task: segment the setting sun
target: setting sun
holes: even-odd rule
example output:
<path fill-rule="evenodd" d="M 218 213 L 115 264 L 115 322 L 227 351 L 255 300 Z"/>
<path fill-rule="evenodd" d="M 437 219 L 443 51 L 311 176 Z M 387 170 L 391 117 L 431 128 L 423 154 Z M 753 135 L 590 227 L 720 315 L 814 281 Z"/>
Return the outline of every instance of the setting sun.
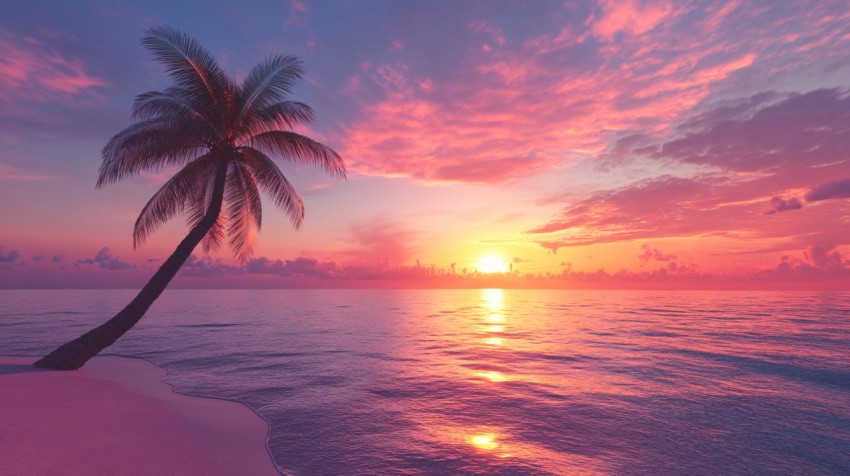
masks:
<path fill-rule="evenodd" d="M 482 273 L 504 273 L 508 271 L 508 266 L 502 258 L 494 255 L 488 255 L 480 258 L 476 266 L 477 270 Z"/>

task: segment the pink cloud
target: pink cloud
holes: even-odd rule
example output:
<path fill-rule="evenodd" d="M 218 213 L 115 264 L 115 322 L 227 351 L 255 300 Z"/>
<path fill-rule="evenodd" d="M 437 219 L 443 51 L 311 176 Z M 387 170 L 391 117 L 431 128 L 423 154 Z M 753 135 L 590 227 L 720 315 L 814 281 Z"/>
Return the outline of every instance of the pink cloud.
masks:
<path fill-rule="evenodd" d="M 470 181 L 498 183 L 563 167 L 570 162 L 605 152 L 616 139 L 635 132 L 656 139 L 676 135 L 677 124 L 703 113 L 712 97 L 726 96 L 742 83 L 754 87 L 765 77 L 788 77 L 823 67 L 823 62 L 844 54 L 845 39 L 815 47 L 821 53 L 801 55 L 792 61 L 782 60 L 776 38 L 784 33 L 807 31 L 806 35 L 828 34 L 843 29 L 839 20 L 822 21 L 826 6 L 801 6 L 779 24 L 765 17 L 769 12 L 735 2 L 704 7 L 635 1 L 602 2 L 602 16 L 533 38 L 512 39 L 495 24 L 477 22 L 469 23 L 468 49 L 461 62 L 443 70 L 420 71 L 415 64 L 368 64 L 349 81 L 348 89 L 376 87 L 384 96 L 363 106 L 361 113 L 344 128 L 342 153 L 351 161 L 353 169 L 363 174 L 412 178 L 421 182 Z M 486 163 L 512 164 L 524 160 L 530 165 L 476 178 L 475 174 L 445 174 L 440 171 L 487 169 Z M 504 46 L 481 52 L 481 35 L 503 38 L 489 43 Z M 608 39 L 603 45 L 593 39 L 594 31 Z M 747 42 L 742 41 L 739 29 L 747 27 Z"/>
<path fill-rule="evenodd" d="M 385 93 L 384 99 L 367 105 L 358 119 L 349 124 L 343 139 L 345 152 L 359 172 L 374 175 L 410 177 L 421 181 L 439 181 L 433 172 L 442 167 L 509 158 L 535 158 L 540 166 L 517 170 L 511 177 L 495 176 L 492 181 L 499 182 L 562 167 L 566 162 L 602 152 L 618 137 L 635 131 L 655 138 L 669 135 L 678 123 L 702 111 L 712 97 L 728 93 L 739 86 L 756 87 L 767 78 L 787 78 L 828 67 L 829 62 L 846 57 L 841 17 L 829 14 L 839 10 L 837 3 L 800 3 L 777 20 L 769 10 L 739 1 L 709 4 L 627 1 L 602 3 L 599 14 L 583 22 L 567 25 L 555 32 L 529 38 L 509 38 L 498 25 L 488 22 L 471 22 L 467 56 L 448 71 L 426 72 L 434 87 L 426 91 L 415 88 L 425 75 L 412 63 L 389 83 L 374 72 L 359 76 L 361 88 L 369 76 Z M 804 32 L 796 41 L 842 33 L 834 41 L 813 47 L 820 53 L 795 56 L 790 62 L 785 48 L 779 45 L 776 37 Z M 504 46 L 481 53 L 481 36 L 497 34 L 505 36 Z M 594 28 L 611 37 L 603 45 L 593 40 Z M 742 41 L 741 29 L 747 29 L 746 41 Z"/>
<path fill-rule="evenodd" d="M 561 247 L 681 235 L 688 235 L 716 230 L 726 231 L 730 221 L 725 210 L 719 212 L 716 206 L 718 200 L 713 197 L 713 188 L 722 184 L 722 179 L 706 177 L 699 179 L 668 177 L 643 181 L 617 190 L 598 192 L 565 208 L 559 215 L 547 223 L 528 231 L 532 234 L 549 234 L 562 232 L 559 240 L 541 242 L 554 251 Z"/>
<path fill-rule="evenodd" d="M 98 88 L 109 86 L 107 81 L 87 71 L 87 67 L 81 59 L 63 56 L 50 46 L 34 38 L 21 36 L 5 30 L 0 30 L 0 99 L 8 100 L 22 96 L 38 100 L 44 100 L 87 93 L 91 94 Z"/>
<path fill-rule="evenodd" d="M 509 181 L 518 176 L 530 173 L 545 167 L 545 162 L 542 158 L 530 157 L 522 157 L 514 158 L 507 157 L 488 160 L 482 160 L 456 164 L 440 167 L 433 171 L 429 178 L 439 181 L 475 183 L 475 182 L 490 183 L 497 183 Z"/>
<path fill-rule="evenodd" d="M 850 264 L 834 246 L 810 245 L 804 253 L 805 259 L 818 269 L 829 270 L 845 270 L 850 268 Z"/>
<path fill-rule="evenodd" d="M 844 243 L 850 234 L 850 224 L 833 218 L 850 212 L 850 205 L 840 201 L 804 209 L 795 195 L 803 193 L 811 183 L 823 182 L 847 171 L 845 153 L 850 147 L 850 118 L 846 114 L 850 101 L 850 93 L 838 90 L 818 90 L 808 93 L 782 96 L 766 95 L 771 101 L 744 99 L 741 103 L 749 106 L 748 113 L 728 103 L 721 106 L 721 111 L 729 111 L 734 120 L 709 112 L 681 125 L 682 137 L 656 143 L 646 137 L 630 136 L 614 144 L 600 159 L 604 163 L 610 160 L 619 166 L 625 161 L 643 158 L 664 164 L 679 163 L 698 165 L 709 171 L 686 177 L 661 176 L 610 190 L 599 191 L 586 198 L 573 201 L 549 221 L 530 230 L 531 234 L 552 236 L 538 242 L 553 252 L 562 247 L 653 238 L 710 235 L 741 239 L 782 239 L 788 249 L 801 246 L 808 240 Z M 845 183 L 839 180 L 818 187 L 807 196 L 807 200 L 842 196 Z M 788 210 L 802 210 L 781 218 L 775 213 Z M 763 217 L 766 204 L 770 206 L 771 218 Z"/>
<path fill-rule="evenodd" d="M 724 4 L 719 4 L 709 7 L 705 24 L 706 28 L 710 31 L 716 30 L 740 5 L 740 0 L 734 0 L 732 1 L 728 1 Z"/>
<path fill-rule="evenodd" d="M 666 2 L 643 1 L 639 0 L 600 0 L 599 4 L 603 13 L 601 17 L 590 22 L 594 34 L 604 39 L 610 39 L 619 33 L 634 35 L 640 35 L 651 31 L 674 12 L 671 4 Z"/>

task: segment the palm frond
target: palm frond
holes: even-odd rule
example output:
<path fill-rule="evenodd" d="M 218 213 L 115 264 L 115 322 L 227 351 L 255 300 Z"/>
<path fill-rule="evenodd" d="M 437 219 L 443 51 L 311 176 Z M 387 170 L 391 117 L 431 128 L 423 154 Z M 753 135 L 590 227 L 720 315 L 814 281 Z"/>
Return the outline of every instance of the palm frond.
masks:
<path fill-rule="evenodd" d="M 243 147 L 239 150 L 241 157 L 241 162 L 253 178 L 260 189 L 271 197 L 276 206 L 287 214 L 295 228 L 300 228 L 304 218 L 304 206 L 301 198 L 295 189 L 272 160 L 260 151 L 249 147 Z"/>
<path fill-rule="evenodd" d="M 240 101 L 239 114 L 240 118 L 252 114 L 256 111 L 264 109 L 276 103 L 284 101 L 291 95 L 294 85 L 303 75 L 302 61 L 298 57 L 277 55 L 265 60 L 255 66 L 249 73 L 240 89 Z"/>
<path fill-rule="evenodd" d="M 97 188 L 135 174 L 143 170 L 156 170 L 167 165 L 182 165 L 205 152 L 208 130 L 206 126 L 199 122 L 166 117 L 160 117 L 139 122 L 128 127 L 111 138 L 102 151 L 102 162 L 100 167 Z"/>
<path fill-rule="evenodd" d="M 187 225 L 191 228 L 196 227 L 205 217 L 211 205 L 212 197 L 215 184 L 215 174 L 206 174 L 203 181 L 191 194 L 184 196 L 184 208 L 186 216 Z M 218 250 L 222 243 L 224 238 L 226 217 L 220 213 L 210 229 L 204 237 L 202 243 L 202 247 L 205 254 L 209 254 Z"/>
<path fill-rule="evenodd" d="M 215 161 L 208 155 L 204 155 L 190 163 L 178 172 L 161 187 L 147 203 L 142 210 L 134 225 L 133 240 L 134 249 L 142 244 L 152 232 L 179 213 L 183 211 L 187 196 L 193 196 L 198 194 L 208 180 L 208 176 L 215 173 Z"/>
<path fill-rule="evenodd" d="M 202 242 L 202 249 L 205 255 L 214 253 L 220 249 L 225 239 L 225 227 L 226 217 L 221 213 L 205 236 Z"/>
<path fill-rule="evenodd" d="M 213 57 L 195 40 L 186 34 L 175 29 L 165 26 L 158 26 L 147 30 L 141 42 L 143 46 L 151 52 L 156 60 L 164 65 L 177 86 L 188 94 L 192 94 L 196 100 L 209 102 L 219 113 L 224 114 L 222 93 L 227 90 L 230 82 Z"/>
<path fill-rule="evenodd" d="M 244 145 L 248 145 L 269 155 L 276 156 L 294 163 L 320 167 L 333 176 L 345 178 L 346 174 L 346 168 L 340 156 L 332 149 L 320 143 L 302 135 L 289 131 L 267 131 L 255 135 L 249 138 Z"/>
<path fill-rule="evenodd" d="M 262 211 L 260 198 L 256 183 L 247 168 L 235 161 L 231 166 L 227 179 L 225 194 L 227 213 L 227 233 L 229 246 L 240 261 L 244 263 L 253 253 L 257 234 L 261 225 L 261 217 Z"/>
<path fill-rule="evenodd" d="M 258 111 L 251 117 L 245 118 L 242 124 L 241 132 L 246 136 L 253 136 L 263 132 L 279 130 L 291 130 L 299 126 L 305 126 L 311 124 L 314 119 L 314 113 L 312 109 L 305 104 L 294 101 L 288 101 L 277 103 Z"/>
<path fill-rule="evenodd" d="M 208 125 L 211 131 L 215 129 L 207 116 L 208 111 L 204 112 L 198 110 L 195 105 L 191 103 L 191 98 L 179 93 L 172 87 L 163 92 L 152 91 L 141 94 L 136 97 L 131 109 L 132 117 L 138 119 L 151 119 L 164 116 L 176 119 L 185 119 L 202 123 Z"/>

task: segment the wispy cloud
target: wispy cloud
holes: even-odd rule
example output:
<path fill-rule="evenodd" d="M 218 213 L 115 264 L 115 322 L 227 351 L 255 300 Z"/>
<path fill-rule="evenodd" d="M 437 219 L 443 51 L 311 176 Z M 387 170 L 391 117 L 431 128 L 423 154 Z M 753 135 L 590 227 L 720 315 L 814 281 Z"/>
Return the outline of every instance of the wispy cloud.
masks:
<path fill-rule="evenodd" d="M 40 39 L 30 36 L 20 35 L 7 30 L 0 29 L 0 99 L 7 100 L 24 96 L 32 100 L 54 100 L 86 93 L 96 93 L 97 89 L 109 85 L 106 80 L 91 72 L 82 59 L 63 55 Z"/>
<path fill-rule="evenodd" d="M 393 177 L 403 176 L 426 182 L 476 182 L 499 183 L 562 166 L 566 162 L 604 152 L 609 142 L 630 131 L 657 137 L 670 131 L 679 122 L 698 113 L 698 107 L 713 94 L 724 92 L 735 77 L 754 84 L 758 75 L 788 73 L 790 66 L 777 60 L 783 32 L 807 31 L 806 38 L 837 30 L 840 22 L 833 14 L 838 5 L 796 5 L 791 19 L 776 24 L 765 10 L 731 1 L 723 7 L 674 2 L 628 1 L 605 1 L 582 23 L 568 25 L 561 31 L 530 37 L 510 37 L 492 22 L 471 23 L 469 44 L 480 44 L 483 33 L 508 47 L 483 51 L 471 48 L 466 59 L 429 88 L 419 87 L 432 74 L 404 64 L 369 65 L 357 76 L 360 88 L 365 77 L 384 92 L 384 99 L 365 105 L 359 119 L 349 124 L 343 138 L 345 154 L 358 172 Z M 819 59 L 807 56 L 794 64 L 798 71 L 816 67 Z M 850 40 L 846 38 L 814 47 L 834 53 Z M 737 29 L 748 28 L 747 42 L 741 41 Z M 784 41 L 799 45 L 806 39 L 795 36 Z"/>
<path fill-rule="evenodd" d="M 613 144 L 600 158 L 602 164 L 622 165 L 624 161 L 643 159 L 661 164 L 690 164 L 702 171 L 688 177 L 662 176 L 595 193 L 589 197 L 574 201 L 548 222 L 528 230 L 533 234 L 560 234 L 555 238 L 539 241 L 543 246 L 552 250 L 567 246 L 660 237 L 693 236 L 703 234 L 732 237 L 796 237 L 803 222 L 809 228 L 808 233 L 833 234 L 839 229 L 848 231 L 846 225 L 830 219 L 826 210 L 806 210 L 796 213 L 793 219 L 766 223 L 755 216 L 804 208 L 797 196 L 803 195 L 810 185 L 847 172 L 843 151 L 850 149 L 850 96 L 844 90 L 822 89 L 806 93 L 785 95 L 769 94 L 725 104 L 678 126 L 680 136 L 660 141 L 631 136 Z M 842 197 L 847 191 L 845 181 L 839 180 L 817 187 L 805 196 L 808 201 Z"/>

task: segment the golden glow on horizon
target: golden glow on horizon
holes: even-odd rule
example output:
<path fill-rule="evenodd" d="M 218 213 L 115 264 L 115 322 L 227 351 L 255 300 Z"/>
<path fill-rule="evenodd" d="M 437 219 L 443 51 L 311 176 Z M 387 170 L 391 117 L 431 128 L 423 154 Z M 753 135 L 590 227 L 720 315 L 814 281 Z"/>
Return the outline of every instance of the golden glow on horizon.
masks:
<path fill-rule="evenodd" d="M 479 259 L 476 265 L 476 268 L 479 272 L 487 274 L 496 273 L 508 273 L 509 267 L 505 261 L 501 257 L 493 255 L 485 255 Z"/>

